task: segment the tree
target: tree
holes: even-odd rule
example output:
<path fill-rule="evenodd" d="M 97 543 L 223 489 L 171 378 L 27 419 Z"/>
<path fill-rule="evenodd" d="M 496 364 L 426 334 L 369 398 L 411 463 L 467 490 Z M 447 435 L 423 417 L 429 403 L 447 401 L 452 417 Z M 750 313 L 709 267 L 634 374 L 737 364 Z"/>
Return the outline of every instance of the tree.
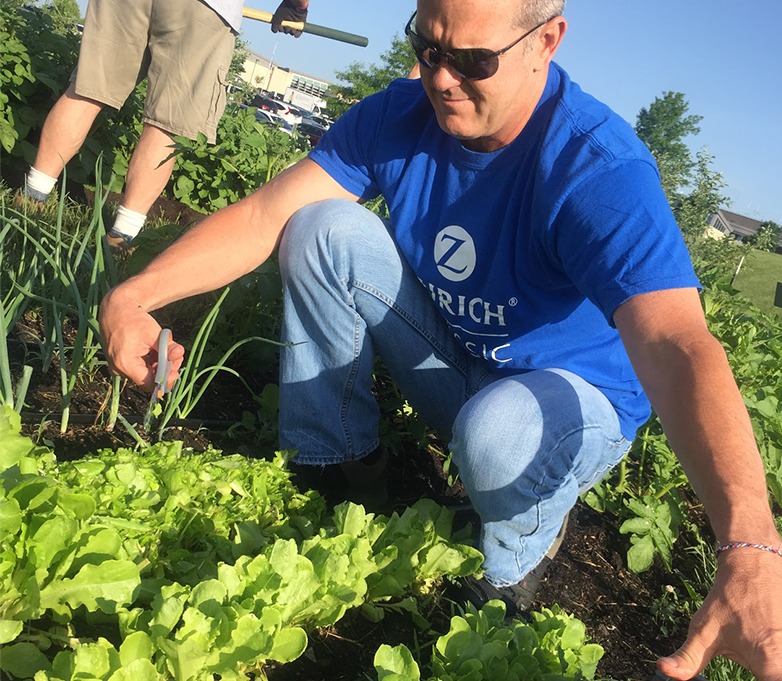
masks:
<path fill-rule="evenodd" d="M 336 76 L 340 81 L 344 81 L 348 85 L 337 85 L 332 88 L 333 97 L 328 100 L 327 113 L 333 118 L 337 118 L 358 101 L 385 88 L 396 78 L 405 77 L 416 63 L 416 59 L 409 45 L 406 40 L 395 35 L 389 50 L 383 53 L 380 57 L 382 64 L 367 66 L 360 62 L 353 62 L 343 71 L 337 71 Z"/>
<path fill-rule="evenodd" d="M 244 70 L 244 65 L 249 57 L 249 41 L 237 36 L 231 62 L 227 74 L 228 83 L 235 84 L 237 79 L 240 77 Z"/>
<path fill-rule="evenodd" d="M 51 0 L 41 7 L 51 16 L 54 30 L 57 33 L 61 35 L 68 35 L 77 31 L 77 24 L 81 22 L 81 15 L 77 0 Z"/>
<path fill-rule="evenodd" d="M 669 91 L 656 98 L 649 108 L 641 108 L 635 126 L 635 132 L 646 145 L 654 156 L 663 179 L 663 187 L 671 203 L 680 191 L 691 179 L 696 163 L 683 139 L 689 135 L 696 135 L 701 131 L 698 125 L 703 116 L 687 115 L 689 104 L 682 93 Z"/>
<path fill-rule="evenodd" d="M 749 247 L 741 244 L 731 237 L 716 239 L 704 236 L 709 217 L 721 207 L 728 204 L 728 200 L 721 192 L 726 185 L 721 174 L 711 168 L 713 158 L 704 148 L 696 153 L 694 177 L 692 183 L 692 190 L 688 195 L 678 194 L 672 204 L 672 208 L 689 250 L 693 265 L 702 285 L 709 287 L 721 279 L 732 277 L 740 260 L 748 252 Z"/>
<path fill-rule="evenodd" d="M 782 235 L 782 226 L 772 221 L 765 221 L 760 226 L 757 232 L 753 235 L 744 240 L 746 243 L 759 250 L 774 252 L 777 248 L 779 243 L 780 235 Z"/>
<path fill-rule="evenodd" d="M 723 176 L 711 168 L 713 158 L 706 149 L 702 149 L 697 152 L 694 164 L 695 172 L 692 184 L 692 191 L 687 195 L 680 195 L 672 204 L 672 209 L 682 232 L 689 244 L 695 239 L 701 237 L 706 229 L 709 217 L 721 207 L 729 203 L 728 199 L 720 193 L 726 185 Z"/>

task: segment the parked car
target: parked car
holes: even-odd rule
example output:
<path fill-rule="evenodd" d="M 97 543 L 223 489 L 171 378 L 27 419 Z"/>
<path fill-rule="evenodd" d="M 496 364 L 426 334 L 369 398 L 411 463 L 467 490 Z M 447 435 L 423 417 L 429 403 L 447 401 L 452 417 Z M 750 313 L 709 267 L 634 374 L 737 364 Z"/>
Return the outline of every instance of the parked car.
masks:
<path fill-rule="evenodd" d="M 303 120 L 311 116 L 310 112 L 296 105 L 291 103 L 285 102 L 289 108 L 292 113 L 302 118 Z"/>
<path fill-rule="evenodd" d="M 319 125 L 328 131 L 333 122 L 321 115 L 311 115 L 311 122 Z"/>
<path fill-rule="evenodd" d="M 319 125 L 307 120 L 305 120 L 297 126 L 296 129 L 303 137 L 309 141 L 311 147 L 315 147 L 326 132 L 326 129 Z"/>
<path fill-rule="evenodd" d="M 286 120 L 282 117 L 268 111 L 259 108 L 256 111 L 256 120 L 261 123 L 275 127 L 281 130 L 290 136 L 293 134 L 293 126 Z"/>
<path fill-rule="evenodd" d="M 288 104 L 257 93 L 248 105 L 280 116 L 293 126 L 301 122 L 301 117 L 292 112 Z"/>

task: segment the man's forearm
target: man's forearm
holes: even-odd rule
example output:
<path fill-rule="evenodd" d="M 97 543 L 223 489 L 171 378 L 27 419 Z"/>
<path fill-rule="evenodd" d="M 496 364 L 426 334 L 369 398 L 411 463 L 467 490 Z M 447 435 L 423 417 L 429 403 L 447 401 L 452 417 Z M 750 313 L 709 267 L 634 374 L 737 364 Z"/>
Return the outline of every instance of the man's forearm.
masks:
<path fill-rule="evenodd" d="M 661 421 L 668 438 L 709 516 L 719 541 L 745 541 L 774 543 L 779 541 L 768 503 L 764 470 L 758 453 L 750 420 L 721 345 L 711 335 L 705 334 L 688 344 L 661 343 L 654 351 L 657 356 L 654 365 L 666 368 L 644 382 L 644 387 Z"/>
<path fill-rule="evenodd" d="M 142 273 L 128 280 L 113 293 L 131 298 L 147 313 L 177 300 L 220 288 L 255 268 L 267 258 L 274 248 L 276 237 L 275 230 L 271 230 L 271 236 L 264 240 L 261 229 L 264 223 L 259 200 L 253 195 L 212 215 L 188 232 L 153 261 Z"/>
<path fill-rule="evenodd" d="M 720 541 L 779 542 L 768 502 L 765 476 L 748 414 L 721 346 L 708 330 L 696 288 L 657 291 L 633 297 L 614 312 L 614 319 L 637 375 L 653 407 L 659 416 L 667 436 L 705 508 Z"/>

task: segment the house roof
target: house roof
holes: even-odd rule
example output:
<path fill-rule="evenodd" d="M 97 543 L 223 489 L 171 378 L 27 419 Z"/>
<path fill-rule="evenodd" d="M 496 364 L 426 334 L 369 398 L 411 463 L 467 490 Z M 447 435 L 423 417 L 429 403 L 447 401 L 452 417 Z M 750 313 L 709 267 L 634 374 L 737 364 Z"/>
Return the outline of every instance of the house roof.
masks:
<path fill-rule="evenodd" d="M 744 236 L 748 236 L 757 232 L 763 222 L 722 209 L 718 212 L 720 213 L 725 221 L 728 222 L 732 232 Z"/>
<path fill-rule="evenodd" d="M 764 222 L 754 219 L 722 209 L 720 209 L 712 217 L 709 222 L 713 225 L 718 217 L 724 222 L 732 234 L 735 234 L 743 239 L 756 233 Z M 778 245 L 782 250 L 782 234 L 780 234 Z"/>

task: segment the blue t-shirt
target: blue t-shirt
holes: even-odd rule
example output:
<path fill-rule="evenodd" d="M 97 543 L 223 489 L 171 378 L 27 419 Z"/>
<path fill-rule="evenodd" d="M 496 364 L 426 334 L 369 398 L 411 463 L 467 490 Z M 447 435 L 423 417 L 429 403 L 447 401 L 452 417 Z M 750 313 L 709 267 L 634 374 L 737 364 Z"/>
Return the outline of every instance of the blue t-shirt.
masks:
<path fill-rule="evenodd" d="M 401 250 L 464 348 L 499 372 L 515 373 L 542 368 L 562 368 L 578 375 L 602 391 L 616 408 L 624 435 L 630 440 L 651 411 L 611 318 L 617 307 L 634 295 L 657 290 L 699 286 L 685 244 L 665 198 L 654 159 L 624 120 L 578 87 L 559 66 L 552 63 L 544 92 L 532 117 L 515 140 L 497 152 L 472 152 L 442 130 L 419 80 L 400 80 L 351 108 L 322 139 L 309 156 L 346 189 L 365 200 L 382 193 L 388 205 L 393 229 Z"/>

